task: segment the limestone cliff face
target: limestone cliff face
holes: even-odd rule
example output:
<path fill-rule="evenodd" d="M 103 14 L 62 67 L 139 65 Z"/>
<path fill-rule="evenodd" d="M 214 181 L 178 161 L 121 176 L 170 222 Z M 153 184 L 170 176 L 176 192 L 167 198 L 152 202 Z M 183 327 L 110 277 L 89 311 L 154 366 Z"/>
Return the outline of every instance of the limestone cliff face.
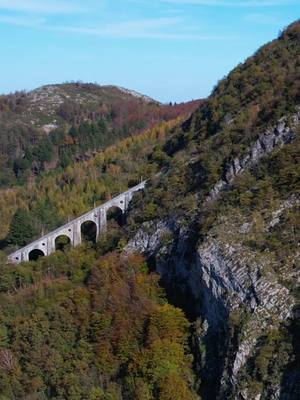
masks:
<path fill-rule="evenodd" d="M 292 315 L 294 301 L 287 288 L 282 285 L 270 267 L 270 261 L 266 258 L 257 259 L 256 254 L 250 252 L 232 240 L 225 241 L 221 238 L 207 237 L 205 241 L 199 245 L 194 246 L 192 239 L 192 234 L 173 221 L 167 221 L 152 225 L 148 224 L 138 231 L 135 237 L 127 246 L 127 251 L 138 251 L 155 258 L 157 271 L 161 276 L 166 287 L 172 292 L 182 296 L 187 312 L 201 319 L 201 325 L 198 340 L 198 345 L 205 344 L 210 355 L 206 360 L 202 360 L 202 374 L 208 373 L 215 382 L 216 389 L 211 398 L 225 399 L 228 392 L 236 394 L 229 398 L 237 399 L 252 399 L 246 392 L 239 387 L 239 376 L 244 366 L 254 352 L 258 338 L 267 331 L 277 326 Z M 239 339 L 234 345 L 226 337 L 228 318 L 237 309 L 244 320 Z M 213 354 L 220 346 L 224 346 L 224 355 Z M 280 391 L 277 387 L 273 392 L 279 391 L 271 398 L 280 399 Z M 226 346 L 231 348 L 231 355 L 226 354 Z M 224 332 L 224 337 L 220 339 L 220 332 Z"/>
<path fill-rule="evenodd" d="M 300 376 L 288 376 L 289 389 L 278 379 L 277 383 L 270 384 L 267 392 L 253 394 L 240 379 L 257 349 L 257 343 L 266 333 L 277 328 L 292 316 L 295 304 L 293 296 L 283 282 L 287 281 L 291 272 L 274 270 L 274 260 L 269 253 L 256 252 L 243 244 L 257 221 L 245 221 L 242 215 L 225 215 L 201 242 L 197 241 L 199 232 L 195 232 L 184 223 L 172 219 L 144 224 L 129 243 L 126 250 L 141 252 L 154 262 L 155 267 L 168 291 L 196 322 L 195 327 L 195 356 L 200 376 L 205 376 L 211 388 L 207 389 L 205 399 L 264 400 L 296 399 L 296 381 Z M 235 160 L 227 167 L 224 178 L 213 188 L 207 201 L 217 200 L 221 190 L 227 189 L 236 176 L 252 166 L 275 149 L 295 139 L 300 121 L 300 112 L 289 119 L 283 117 L 274 129 L 263 133 L 245 155 Z M 268 231 L 279 223 L 281 215 L 287 210 L 298 205 L 300 201 L 294 194 L 290 199 L 283 202 L 275 211 L 271 213 L 264 229 Z M 235 333 L 230 332 L 229 326 L 234 318 L 238 320 L 236 324 L 237 328 Z M 296 270 L 291 278 L 295 281 L 300 280 L 300 272 Z M 197 354 L 197 349 L 205 347 L 205 353 Z"/>

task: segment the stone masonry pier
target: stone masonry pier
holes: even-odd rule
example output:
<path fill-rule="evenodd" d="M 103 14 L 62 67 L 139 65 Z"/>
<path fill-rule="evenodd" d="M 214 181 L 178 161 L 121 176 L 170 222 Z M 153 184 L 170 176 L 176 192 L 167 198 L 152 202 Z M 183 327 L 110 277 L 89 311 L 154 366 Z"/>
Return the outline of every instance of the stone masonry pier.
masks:
<path fill-rule="evenodd" d="M 107 213 L 111 208 L 116 207 L 121 210 L 124 215 L 134 194 L 134 193 L 145 189 L 146 181 L 143 181 L 138 185 L 121 194 L 105 203 L 97 207 L 83 215 L 71 221 L 59 228 L 47 234 L 15 252 L 8 257 L 8 261 L 17 264 L 25 261 L 29 261 L 33 252 L 41 256 L 47 256 L 56 251 L 56 239 L 62 236 L 69 238 L 71 246 L 76 246 L 82 243 L 82 226 L 87 222 L 95 224 L 97 239 L 101 232 L 106 231 L 107 219 Z"/>

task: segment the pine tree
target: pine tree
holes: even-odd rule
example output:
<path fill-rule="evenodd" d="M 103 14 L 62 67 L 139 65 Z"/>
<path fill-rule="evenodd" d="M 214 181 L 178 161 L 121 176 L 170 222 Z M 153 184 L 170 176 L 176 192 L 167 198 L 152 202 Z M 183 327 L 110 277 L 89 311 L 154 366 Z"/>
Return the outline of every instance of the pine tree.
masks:
<path fill-rule="evenodd" d="M 34 225 L 33 218 L 28 210 L 19 208 L 16 212 L 11 222 L 10 229 L 6 240 L 7 240 L 8 244 L 14 245 L 23 246 L 30 242 L 38 233 Z"/>

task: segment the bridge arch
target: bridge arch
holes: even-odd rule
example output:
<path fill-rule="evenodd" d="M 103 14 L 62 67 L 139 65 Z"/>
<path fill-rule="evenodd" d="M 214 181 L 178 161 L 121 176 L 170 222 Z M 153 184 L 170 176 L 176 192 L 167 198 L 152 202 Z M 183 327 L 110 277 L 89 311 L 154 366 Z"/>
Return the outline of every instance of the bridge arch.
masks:
<path fill-rule="evenodd" d="M 56 252 L 58 250 L 63 251 L 67 249 L 71 246 L 71 239 L 68 235 L 64 234 L 60 234 L 62 235 L 58 235 L 55 239 L 55 248 Z"/>
<path fill-rule="evenodd" d="M 34 249 L 29 252 L 28 257 L 29 261 L 35 261 L 39 259 L 40 257 L 44 257 L 45 255 L 45 254 L 42 250 L 38 249 Z"/>
<path fill-rule="evenodd" d="M 85 220 L 81 225 L 80 229 L 81 233 L 81 237 L 82 241 L 88 242 L 92 242 L 96 243 L 97 239 L 98 231 L 97 223 L 91 220 Z"/>
<path fill-rule="evenodd" d="M 107 222 L 114 220 L 115 221 L 121 226 L 124 224 L 124 213 L 122 208 L 117 205 L 112 205 L 111 207 L 106 210 L 106 218 Z"/>

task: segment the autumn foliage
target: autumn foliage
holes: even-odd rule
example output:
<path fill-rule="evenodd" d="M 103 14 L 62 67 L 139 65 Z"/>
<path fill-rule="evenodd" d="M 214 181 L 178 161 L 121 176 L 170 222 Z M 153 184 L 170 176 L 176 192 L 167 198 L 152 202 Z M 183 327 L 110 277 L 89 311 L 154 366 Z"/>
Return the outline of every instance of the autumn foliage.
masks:
<path fill-rule="evenodd" d="M 192 388 L 191 357 L 188 353 L 187 344 L 189 325 L 182 311 L 166 303 L 162 289 L 158 285 L 158 275 L 149 274 L 146 262 L 140 255 L 121 255 L 117 253 L 109 253 L 99 258 L 95 251 L 82 246 L 67 253 L 58 252 L 36 263 L 28 263 L 18 267 L 2 267 L 2 284 L 0 288 L 0 387 L 1 399 L 11 399 L 32 398 L 78 400 L 164 399 L 192 400 L 196 398 Z"/>

